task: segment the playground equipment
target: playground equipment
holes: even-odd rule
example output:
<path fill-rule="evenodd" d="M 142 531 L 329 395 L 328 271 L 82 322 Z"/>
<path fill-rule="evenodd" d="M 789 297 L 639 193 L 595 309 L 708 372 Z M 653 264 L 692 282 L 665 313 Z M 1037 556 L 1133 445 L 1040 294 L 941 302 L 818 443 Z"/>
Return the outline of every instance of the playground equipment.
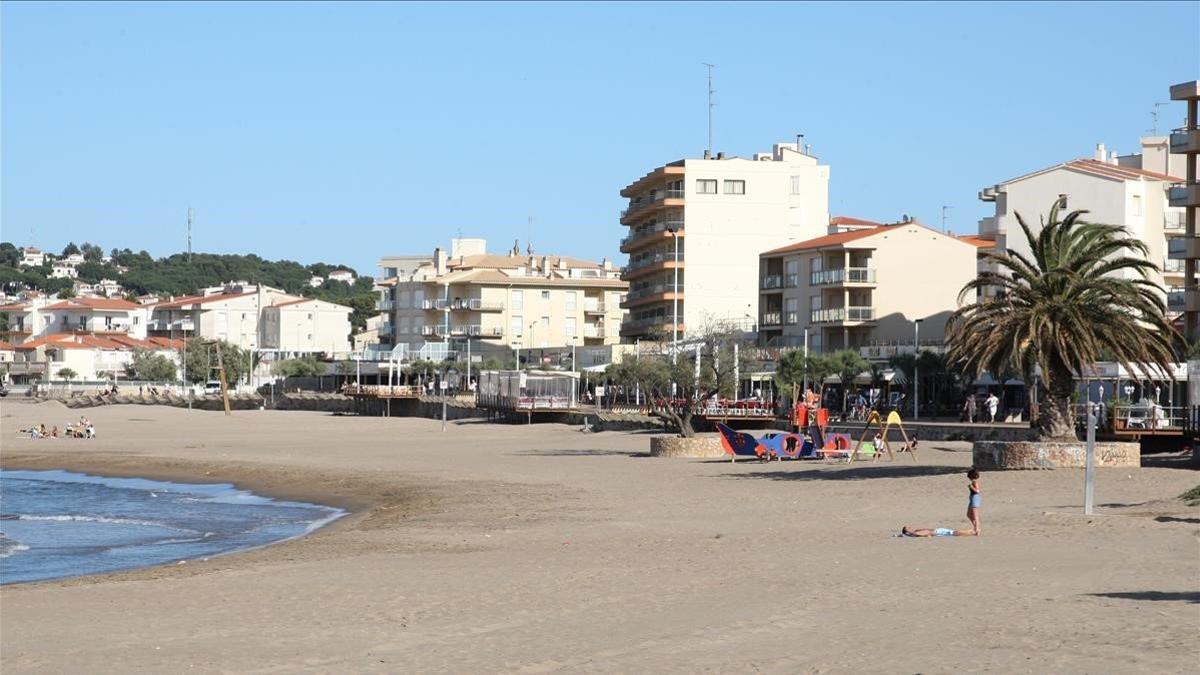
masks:
<path fill-rule="evenodd" d="M 916 458 L 915 451 L 916 443 L 908 437 L 899 414 L 895 410 L 889 413 L 886 420 L 882 420 L 877 411 L 871 411 L 868 417 L 861 436 L 846 461 L 853 462 L 860 452 L 871 457 L 873 461 L 877 460 L 881 452 L 881 448 L 887 452 L 890 460 L 894 461 L 895 455 L 888 437 L 888 432 L 893 426 L 898 429 L 904 441 L 904 446 L 898 451 L 910 453 L 915 462 Z M 867 441 L 873 425 L 879 426 L 879 430 L 876 437 L 879 441 Z"/>
<path fill-rule="evenodd" d="M 815 458 L 819 456 L 812 441 L 796 433 L 778 432 L 769 433 L 758 438 L 746 433 L 736 431 L 718 422 L 716 426 L 721 435 L 722 447 L 734 463 L 738 456 L 755 457 L 762 461 L 781 460 L 785 457 L 793 459 Z"/>

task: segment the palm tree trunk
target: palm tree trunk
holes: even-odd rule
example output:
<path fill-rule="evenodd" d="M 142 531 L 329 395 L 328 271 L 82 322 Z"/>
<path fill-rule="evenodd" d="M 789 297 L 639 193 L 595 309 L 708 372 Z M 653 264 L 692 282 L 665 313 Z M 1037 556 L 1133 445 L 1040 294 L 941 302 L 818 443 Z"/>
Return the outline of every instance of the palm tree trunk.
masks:
<path fill-rule="evenodd" d="M 1047 391 L 1044 399 L 1039 407 L 1039 414 L 1036 431 L 1040 439 L 1077 440 L 1074 421 L 1074 411 L 1071 397 L 1074 390 L 1074 380 L 1070 370 L 1054 368 L 1044 380 Z"/>

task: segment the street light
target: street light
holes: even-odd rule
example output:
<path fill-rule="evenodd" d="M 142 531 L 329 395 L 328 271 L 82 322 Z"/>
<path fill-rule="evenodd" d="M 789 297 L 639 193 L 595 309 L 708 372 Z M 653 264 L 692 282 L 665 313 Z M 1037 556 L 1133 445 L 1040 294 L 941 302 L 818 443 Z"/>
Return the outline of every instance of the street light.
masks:
<path fill-rule="evenodd" d="M 809 355 L 809 332 L 810 328 L 807 325 L 804 329 L 804 375 L 804 393 L 807 393 L 809 386 L 808 377 Z"/>
<path fill-rule="evenodd" d="M 913 417 L 914 421 L 919 419 L 919 410 L 918 406 L 919 394 L 919 382 L 917 360 L 919 357 L 919 325 L 924 320 L 919 318 L 914 320 L 914 357 L 913 380 L 913 389 L 914 393 L 913 402 Z"/>

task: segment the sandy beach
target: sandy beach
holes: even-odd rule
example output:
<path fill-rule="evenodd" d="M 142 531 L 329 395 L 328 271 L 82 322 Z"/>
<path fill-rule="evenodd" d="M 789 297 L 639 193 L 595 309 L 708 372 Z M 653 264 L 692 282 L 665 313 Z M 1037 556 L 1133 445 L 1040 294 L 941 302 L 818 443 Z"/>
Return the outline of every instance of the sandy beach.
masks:
<path fill-rule="evenodd" d="M 34 423 L 63 425 L 80 414 L 59 404 L 0 403 L 3 468 L 66 468 L 98 474 L 234 484 L 263 494 L 346 507 L 354 514 L 308 537 L 241 554 L 84 578 L 4 587 L 0 592 L 0 667 L 5 672 L 541 672 L 565 670 L 613 672 L 1194 672 L 1200 652 L 1200 508 L 1186 508 L 1175 496 L 1200 482 L 1200 473 L 1177 469 L 1099 470 L 1096 493 L 1101 515 L 1082 517 L 1082 471 L 990 472 L 982 475 L 984 535 L 978 538 L 903 539 L 892 536 L 903 525 L 965 527 L 967 443 L 928 443 L 917 458 L 872 464 L 752 463 L 649 458 L 649 435 L 623 432 L 586 433 L 561 425 L 505 426 L 473 421 L 449 424 L 424 419 L 343 417 L 303 412 L 214 413 L 148 406 L 118 406 L 86 410 L 100 433 L 95 441 L 17 438 L 15 429 Z"/>

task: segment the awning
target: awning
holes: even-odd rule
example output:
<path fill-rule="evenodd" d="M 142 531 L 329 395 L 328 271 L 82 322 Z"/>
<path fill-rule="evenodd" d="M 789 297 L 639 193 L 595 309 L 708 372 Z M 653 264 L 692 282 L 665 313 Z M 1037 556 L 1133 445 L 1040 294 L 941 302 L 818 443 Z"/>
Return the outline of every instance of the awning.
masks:
<path fill-rule="evenodd" d="M 882 373 L 882 379 L 887 383 L 897 385 L 907 384 L 908 380 L 903 371 L 896 367 L 884 369 Z"/>

